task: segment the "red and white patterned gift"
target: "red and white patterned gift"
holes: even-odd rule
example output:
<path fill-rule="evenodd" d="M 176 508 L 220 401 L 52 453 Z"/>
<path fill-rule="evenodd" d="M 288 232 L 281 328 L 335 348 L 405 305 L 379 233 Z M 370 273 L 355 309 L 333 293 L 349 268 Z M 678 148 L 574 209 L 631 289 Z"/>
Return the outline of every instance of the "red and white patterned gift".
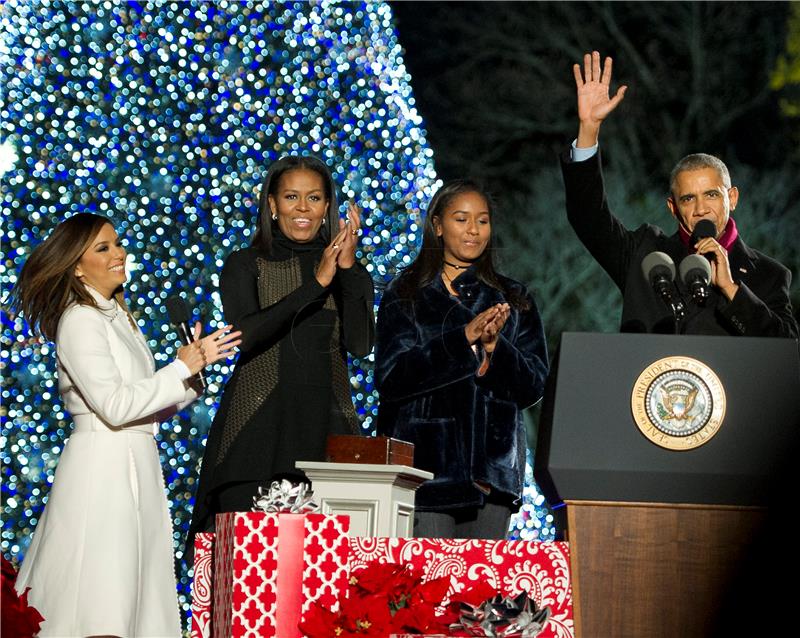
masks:
<path fill-rule="evenodd" d="M 191 623 L 191 638 L 211 638 L 211 615 L 213 564 L 213 553 L 215 534 L 204 532 L 195 535 L 194 544 L 194 574 L 192 586 Z"/>
<path fill-rule="evenodd" d="M 298 623 L 314 601 L 335 608 L 340 590 L 347 587 L 349 542 L 349 517 L 317 514 L 269 514 L 260 512 L 218 514 L 214 568 L 213 599 L 213 635 L 228 638 L 300 638 Z"/>
<path fill-rule="evenodd" d="M 568 544 L 561 542 L 474 540 L 408 538 L 385 538 L 355 537 L 350 540 L 351 553 L 350 570 L 376 561 L 388 563 L 407 564 L 422 570 L 426 581 L 447 575 L 451 576 L 451 586 L 442 604 L 447 604 L 453 595 L 464 591 L 480 579 L 509 597 L 524 591 L 541 607 L 549 606 L 552 613 L 538 638 L 574 638 L 574 632 Z"/>

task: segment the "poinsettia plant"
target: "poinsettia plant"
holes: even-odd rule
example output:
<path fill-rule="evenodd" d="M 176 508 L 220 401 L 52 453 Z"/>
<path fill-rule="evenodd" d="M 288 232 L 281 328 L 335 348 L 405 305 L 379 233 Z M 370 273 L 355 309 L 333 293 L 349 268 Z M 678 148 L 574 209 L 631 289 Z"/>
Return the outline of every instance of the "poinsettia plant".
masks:
<path fill-rule="evenodd" d="M 373 563 L 352 574 L 349 589 L 340 596 L 338 610 L 334 612 L 318 604 L 313 605 L 299 629 L 309 638 L 387 636 L 393 633 L 440 633 L 448 628 L 436 614 L 436 608 L 441 602 L 449 587 L 449 578 L 440 578 L 423 583 L 422 574 L 411 567 L 392 564 Z"/>
<path fill-rule="evenodd" d="M 469 589 L 459 594 L 446 605 L 442 605 L 450 586 L 449 575 L 425 582 L 422 572 L 409 565 L 373 562 L 353 574 L 350 579 L 348 590 L 340 595 L 337 612 L 315 602 L 298 627 L 307 638 L 359 638 L 371 636 L 384 638 L 395 634 L 437 636 L 493 636 L 534 638 L 541 630 L 550 615 L 549 608 L 540 609 L 524 592 L 513 598 L 505 598 L 494 588 L 479 580 Z"/>
<path fill-rule="evenodd" d="M 2 564 L 2 598 L 0 605 L 2 620 L 2 638 L 30 638 L 38 633 L 40 626 L 44 619 L 36 609 L 28 604 L 27 599 L 28 589 L 19 596 L 15 589 L 16 571 L 12 564 L 4 557 L 0 557 Z"/>

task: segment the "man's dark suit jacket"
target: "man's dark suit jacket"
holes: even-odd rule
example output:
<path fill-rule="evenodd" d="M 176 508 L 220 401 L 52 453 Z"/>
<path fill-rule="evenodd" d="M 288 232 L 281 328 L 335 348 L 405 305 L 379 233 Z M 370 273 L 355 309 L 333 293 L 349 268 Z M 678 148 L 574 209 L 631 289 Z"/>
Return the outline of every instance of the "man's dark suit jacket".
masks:
<path fill-rule="evenodd" d="M 606 197 L 599 152 L 586 161 L 572 162 L 569 149 L 561 157 L 562 171 L 565 183 L 568 219 L 582 242 L 592 255 L 611 277 L 623 294 L 623 308 L 621 326 L 622 332 L 672 333 L 676 331 L 672 311 L 656 294 L 642 273 L 641 264 L 644 257 L 655 250 L 669 255 L 677 266 L 690 252 L 677 233 L 668 236 L 658 227 L 646 224 L 633 231 L 627 229 L 610 211 Z M 728 251 L 731 275 L 740 288 L 731 302 L 713 285 L 705 305 L 697 305 L 677 274 L 674 293 L 681 296 L 686 306 L 686 315 L 679 328 L 679 333 L 783 337 L 798 338 L 798 325 L 793 315 L 789 294 L 792 273 L 780 263 L 748 247 L 739 236 Z"/>

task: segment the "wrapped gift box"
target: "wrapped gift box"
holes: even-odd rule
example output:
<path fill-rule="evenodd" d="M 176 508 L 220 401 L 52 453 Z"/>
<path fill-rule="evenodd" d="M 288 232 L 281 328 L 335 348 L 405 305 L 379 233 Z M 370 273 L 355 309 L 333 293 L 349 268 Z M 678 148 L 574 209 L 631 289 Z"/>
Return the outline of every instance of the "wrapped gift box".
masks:
<path fill-rule="evenodd" d="M 212 592 L 214 533 L 199 533 L 195 535 L 194 546 L 194 573 L 192 587 L 191 626 L 190 638 L 211 638 L 211 614 Z"/>
<path fill-rule="evenodd" d="M 574 633 L 568 544 L 563 542 L 517 541 L 355 537 L 350 540 L 351 551 L 350 568 L 353 571 L 374 561 L 410 565 L 422 570 L 426 581 L 446 575 L 451 576 L 451 585 L 443 604 L 447 604 L 454 595 L 467 589 L 478 580 L 483 580 L 506 596 L 512 596 L 524 591 L 541 607 L 550 606 L 552 615 L 538 638 L 574 638 Z"/>
<path fill-rule="evenodd" d="M 218 514 L 214 556 L 213 601 L 213 636 L 229 638 L 292 638 L 302 636 L 296 626 L 314 601 L 335 609 L 339 592 L 347 587 L 349 542 L 348 535 L 349 517 L 317 514 L 267 514 L 260 511 Z"/>

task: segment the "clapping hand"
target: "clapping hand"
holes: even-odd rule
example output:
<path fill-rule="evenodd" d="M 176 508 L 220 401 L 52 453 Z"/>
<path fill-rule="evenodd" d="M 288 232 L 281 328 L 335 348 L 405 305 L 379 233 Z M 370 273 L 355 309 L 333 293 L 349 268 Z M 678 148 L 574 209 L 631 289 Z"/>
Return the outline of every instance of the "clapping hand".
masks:
<path fill-rule="evenodd" d="M 233 356 L 236 348 L 241 342 L 241 331 L 232 331 L 232 325 L 226 325 L 205 337 L 200 338 L 202 329 L 201 324 L 196 322 L 193 332 L 194 342 L 183 346 L 178 349 L 178 357 L 187 367 L 192 375 L 196 374 L 206 366 L 219 360 Z"/>
<path fill-rule="evenodd" d="M 341 219 L 339 221 L 340 234 L 344 230 L 344 238 L 341 245 L 337 260 L 337 266 L 346 270 L 355 264 L 355 252 L 358 242 L 358 237 L 360 233 L 361 223 L 360 210 L 356 205 L 351 202 L 348 205 L 347 222 Z"/>
<path fill-rule="evenodd" d="M 508 304 L 503 303 L 494 305 L 475 316 L 465 327 L 465 335 L 470 345 L 477 343 L 480 339 L 485 348 L 487 341 L 490 342 L 490 348 L 493 350 L 496 343 L 497 335 L 508 317 L 509 308 Z"/>
<path fill-rule="evenodd" d="M 481 343 L 486 353 L 491 354 L 495 349 L 499 335 L 510 314 L 510 306 L 506 303 L 502 303 L 494 307 L 498 309 L 494 316 L 484 327 L 480 337 Z"/>
<path fill-rule="evenodd" d="M 348 203 L 347 221 L 339 218 L 339 227 L 337 233 L 323 252 L 322 259 L 316 271 L 316 278 L 321 285 L 326 287 L 330 285 L 336 273 L 337 267 L 347 269 L 353 266 L 355 262 L 355 252 L 361 225 L 359 208 L 352 203 Z"/>

